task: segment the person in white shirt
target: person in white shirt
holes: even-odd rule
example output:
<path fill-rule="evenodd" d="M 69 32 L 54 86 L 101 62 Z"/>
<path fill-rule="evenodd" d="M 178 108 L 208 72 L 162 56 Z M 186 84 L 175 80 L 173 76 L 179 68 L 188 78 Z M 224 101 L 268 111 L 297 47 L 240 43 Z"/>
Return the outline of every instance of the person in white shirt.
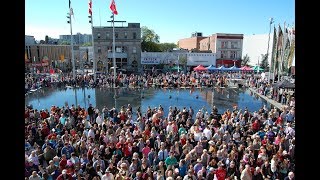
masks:
<path fill-rule="evenodd" d="M 98 115 L 96 119 L 96 124 L 97 122 L 98 126 L 100 125 L 101 126 L 103 122 L 103 119 L 100 113 L 98 113 Z"/>
<path fill-rule="evenodd" d="M 203 131 L 203 132 L 208 140 L 211 139 L 212 135 L 212 132 L 208 126 L 206 126 L 204 130 Z"/>
<path fill-rule="evenodd" d="M 104 175 L 103 174 L 101 180 L 114 180 L 114 175 L 110 172 L 109 168 L 107 168 Z"/>

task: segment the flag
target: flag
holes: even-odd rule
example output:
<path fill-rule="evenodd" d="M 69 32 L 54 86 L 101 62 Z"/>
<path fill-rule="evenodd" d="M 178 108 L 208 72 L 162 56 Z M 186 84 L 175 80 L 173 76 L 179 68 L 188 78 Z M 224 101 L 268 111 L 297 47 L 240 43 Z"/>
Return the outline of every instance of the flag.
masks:
<path fill-rule="evenodd" d="M 111 0 L 110 8 L 113 14 L 117 15 L 118 13 L 116 9 L 116 5 L 114 0 Z"/>
<path fill-rule="evenodd" d="M 275 26 L 273 26 L 273 40 L 272 45 L 271 60 L 271 71 L 273 72 L 275 66 L 275 62 L 277 49 L 276 50 L 277 44 L 277 30 Z"/>
<path fill-rule="evenodd" d="M 89 0 L 89 13 L 92 17 L 92 0 Z"/>
<path fill-rule="evenodd" d="M 71 0 L 69 0 L 69 8 L 70 16 L 73 16 L 74 19 L 73 7 L 72 9 L 71 5 Z"/>
<path fill-rule="evenodd" d="M 285 28 L 284 38 L 284 42 L 283 57 L 282 64 L 283 62 L 282 66 L 284 71 L 286 71 L 289 69 L 285 69 L 288 67 L 288 59 L 290 51 L 290 40 L 288 28 Z"/>
<path fill-rule="evenodd" d="M 281 60 L 282 51 L 283 41 L 283 34 L 280 24 L 278 27 L 278 35 L 277 50 L 276 59 L 279 63 Z"/>
<path fill-rule="evenodd" d="M 288 61 L 287 65 L 288 69 L 292 66 L 295 53 L 295 41 L 294 38 L 291 44 L 289 53 L 288 57 Z"/>

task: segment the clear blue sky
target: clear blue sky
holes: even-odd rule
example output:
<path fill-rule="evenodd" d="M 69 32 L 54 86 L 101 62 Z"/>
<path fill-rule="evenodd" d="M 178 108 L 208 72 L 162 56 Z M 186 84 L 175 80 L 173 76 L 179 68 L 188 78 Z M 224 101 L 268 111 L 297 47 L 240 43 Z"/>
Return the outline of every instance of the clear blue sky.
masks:
<path fill-rule="evenodd" d="M 160 37 L 160 42 L 176 43 L 180 39 L 190 37 L 192 32 L 202 32 L 205 37 L 216 33 L 238 33 L 246 35 L 253 34 L 267 34 L 269 31 L 269 21 L 270 17 L 274 17 L 275 25 L 280 23 L 283 27 L 284 22 L 291 25 L 295 22 L 295 1 L 293 0 L 115 0 L 118 13 L 114 19 L 135 23 L 140 23 L 141 26 L 145 26 L 155 31 Z M 54 38 L 59 38 L 59 35 L 70 34 L 70 26 L 67 22 L 68 4 L 68 0 L 25 0 L 25 34 L 34 36 L 38 40 L 44 39 L 45 35 Z M 71 0 L 75 18 L 72 26 L 74 35 L 78 32 L 82 33 L 91 34 L 91 26 L 88 22 L 88 0 Z M 111 12 L 109 7 L 111 0 L 93 0 L 93 26 L 110 26 L 111 24 L 106 22 L 110 20 Z"/>

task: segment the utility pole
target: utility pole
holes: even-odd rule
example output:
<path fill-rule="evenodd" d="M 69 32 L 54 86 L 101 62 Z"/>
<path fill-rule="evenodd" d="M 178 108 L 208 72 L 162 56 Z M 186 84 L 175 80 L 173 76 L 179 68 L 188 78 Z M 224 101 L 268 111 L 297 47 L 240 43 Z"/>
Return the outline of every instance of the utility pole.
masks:
<path fill-rule="evenodd" d="M 266 55 L 267 63 L 269 60 L 268 61 L 269 54 L 269 46 L 270 40 L 271 26 L 273 22 L 274 22 L 272 17 L 270 18 L 269 27 L 269 31 L 268 40 L 267 51 Z M 272 68 L 269 68 L 268 79 L 268 83 L 270 83 L 271 73 L 270 69 Z M 270 67 L 272 67 L 271 62 L 272 64 L 271 57 L 270 59 Z"/>
<path fill-rule="evenodd" d="M 72 67 L 73 79 L 77 78 L 76 77 L 75 67 L 74 54 L 73 38 L 72 29 L 72 23 L 71 16 L 73 15 L 72 8 L 70 8 L 69 11 L 67 18 L 70 20 L 68 21 L 67 21 L 70 25 L 71 42 L 71 55 Z"/>
<path fill-rule="evenodd" d="M 93 62 L 93 70 L 94 78 L 94 82 L 96 82 L 96 62 L 95 57 L 94 44 L 94 40 L 93 25 L 92 9 L 92 0 L 90 0 L 89 3 L 89 13 L 90 15 L 88 16 L 89 20 L 90 25 L 91 23 L 92 35 L 92 42 L 93 56 L 92 54 Z M 89 63 L 90 61 L 89 57 L 88 55 Z"/>

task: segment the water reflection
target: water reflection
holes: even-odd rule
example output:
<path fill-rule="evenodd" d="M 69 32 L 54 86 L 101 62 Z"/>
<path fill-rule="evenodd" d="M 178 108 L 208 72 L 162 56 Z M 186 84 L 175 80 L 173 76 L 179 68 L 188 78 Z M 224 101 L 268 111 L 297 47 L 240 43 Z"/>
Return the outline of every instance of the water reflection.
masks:
<path fill-rule="evenodd" d="M 213 106 L 217 106 L 219 113 L 222 113 L 228 109 L 232 109 L 235 104 L 241 109 L 247 108 L 251 111 L 255 111 L 265 105 L 270 108 L 270 104 L 258 97 L 250 93 L 250 91 L 246 89 L 236 89 L 224 88 L 218 89 L 214 88 L 206 89 L 170 89 L 148 88 L 136 89 L 120 88 L 116 89 L 100 88 L 93 89 L 91 88 L 64 88 L 60 89 L 48 88 L 47 89 L 43 89 L 28 95 L 25 99 L 25 104 L 34 106 L 32 108 L 43 109 L 49 109 L 51 105 L 64 106 L 66 101 L 70 105 L 74 104 L 76 105 L 80 105 L 86 108 L 91 104 L 95 107 L 97 107 L 101 110 L 105 105 L 109 108 L 115 107 L 119 109 L 122 106 L 127 106 L 129 103 L 135 111 L 139 106 L 144 114 L 148 107 L 152 108 L 162 106 L 167 114 L 170 106 L 180 108 L 186 107 L 188 108 L 191 106 L 195 111 L 202 108 L 210 112 Z"/>

